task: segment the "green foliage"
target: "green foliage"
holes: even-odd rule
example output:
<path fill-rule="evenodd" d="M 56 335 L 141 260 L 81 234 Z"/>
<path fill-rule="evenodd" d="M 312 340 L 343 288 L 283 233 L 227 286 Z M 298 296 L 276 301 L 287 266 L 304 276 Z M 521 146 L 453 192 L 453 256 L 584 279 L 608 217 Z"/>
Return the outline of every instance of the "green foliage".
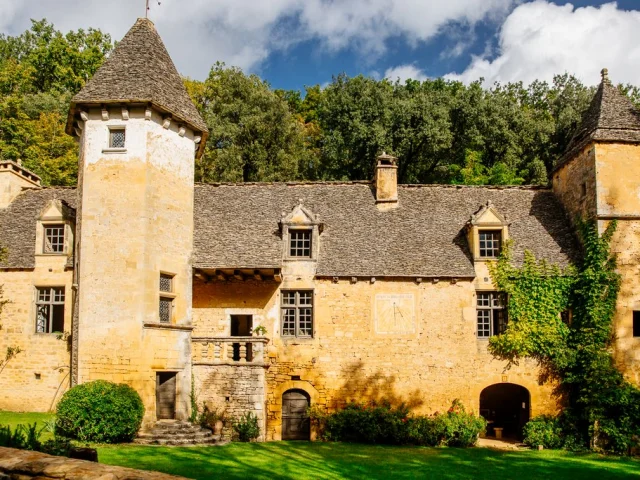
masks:
<path fill-rule="evenodd" d="M 13 431 L 9 425 L 0 425 L 0 447 L 5 447 L 37 451 L 56 456 L 68 456 L 73 446 L 68 439 L 60 438 L 56 438 L 43 441 L 42 436 L 43 432 L 47 429 L 47 425 L 40 428 L 36 423 L 24 425 L 19 423 Z"/>
<path fill-rule="evenodd" d="M 390 445 L 410 444 L 428 446 L 470 447 L 476 444 L 479 434 L 483 432 L 487 422 L 482 418 L 466 412 L 460 401 L 456 399 L 449 410 L 443 414 L 437 413 L 431 416 L 411 415 L 406 406 L 393 407 L 387 403 L 365 405 L 351 402 L 343 409 L 330 414 L 325 414 L 317 409 L 310 409 L 311 419 L 317 423 L 325 440 Z"/>
<path fill-rule="evenodd" d="M 86 441 L 110 443 L 131 441 L 137 433 L 140 427 L 144 413 L 144 407 L 138 393 L 127 385 L 98 380 L 75 386 L 64 394 L 57 407 L 56 430 L 56 435 L 64 437 Z"/>
<path fill-rule="evenodd" d="M 237 435 L 239 441 L 244 442 L 249 442 L 258 438 L 260 434 L 260 429 L 257 416 L 251 412 L 246 412 L 233 422 L 232 426 Z"/>
<path fill-rule="evenodd" d="M 495 287 L 508 294 L 508 305 L 509 321 L 506 331 L 501 335 L 492 337 L 489 343 L 490 353 L 516 364 L 524 357 L 532 357 L 554 372 L 559 366 L 566 364 L 569 353 L 567 343 L 570 331 L 569 326 L 562 321 L 561 313 L 569 308 L 571 295 L 575 281 L 575 271 L 570 266 L 563 270 L 556 266 L 552 266 L 543 261 L 537 261 L 530 252 L 525 252 L 522 268 L 513 266 L 511 243 L 506 241 L 498 262 L 488 265 Z"/>
<path fill-rule="evenodd" d="M 611 222 L 601 236 L 596 221 L 579 221 L 578 227 L 583 247 L 583 258 L 578 270 L 561 270 L 536 261 L 528 252 L 522 267 L 513 267 L 508 246 L 497 263 L 490 267 L 493 280 L 497 288 L 509 294 L 509 322 L 505 333 L 490 340 L 489 349 L 495 356 L 515 362 L 524 357 L 534 357 L 560 385 L 560 391 L 566 402 L 561 425 L 565 439 L 565 446 L 624 453 L 637 444 L 640 437 L 640 390 L 626 381 L 615 365 L 612 352 L 614 338 L 613 321 L 620 284 L 620 277 L 616 270 L 616 260 L 610 251 L 610 243 L 616 228 L 616 222 Z M 560 314 L 569 308 L 571 321 L 563 322 Z"/>
<path fill-rule="evenodd" d="M 365 405 L 357 403 L 348 403 L 345 408 L 327 416 L 325 424 L 324 436 L 326 440 L 378 444 L 401 444 L 406 443 L 407 435 L 407 424 L 409 413 L 409 409 L 402 405 L 395 408 L 386 403 Z"/>
<path fill-rule="evenodd" d="M 202 410 L 198 417 L 198 422 L 202 427 L 207 428 L 211 430 L 215 430 L 216 424 L 218 422 L 222 422 L 223 427 L 228 420 L 227 416 L 226 409 L 222 407 L 216 407 L 210 408 L 204 401 L 203 403 Z M 259 430 L 258 433 L 259 436 Z"/>
<path fill-rule="evenodd" d="M 290 111 L 287 102 L 273 92 L 268 84 L 255 75 L 245 75 L 239 68 L 227 68 L 221 63 L 215 63 L 205 83 L 189 81 L 189 90 L 199 106 L 210 131 L 206 152 L 196 164 L 196 179 L 202 181 L 265 181 L 294 180 L 299 178 L 299 163 L 305 160 L 301 122 Z"/>
<path fill-rule="evenodd" d="M 190 403 L 191 409 L 189 421 L 192 423 L 196 423 L 198 421 L 199 415 L 197 395 L 195 387 L 195 381 L 193 373 L 191 376 Z"/>
<path fill-rule="evenodd" d="M 32 21 L 31 29 L 16 37 L 0 35 L 0 151 L 5 159 L 22 159 L 25 166 L 41 176 L 45 184 L 64 185 L 75 185 L 77 174 L 77 147 L 73 139 L 64 132 L 69 102 L 73 94 L 77 93 L 103 62 L 113 45 L 109 36 L 95 29 L 73 31 L 63 34 L 45 20 Z"/>
<path fill-rule="evenodd" d="M 559 419 L 557 417 L 542 415 L 532 419 L 525 425 L 523 433 L 524 434 L 523 443 L 531 447 L 535 448 L 540 445 L 546 448 L 555 449 L 563 447 L 563 431 L 561 427 Z"/>

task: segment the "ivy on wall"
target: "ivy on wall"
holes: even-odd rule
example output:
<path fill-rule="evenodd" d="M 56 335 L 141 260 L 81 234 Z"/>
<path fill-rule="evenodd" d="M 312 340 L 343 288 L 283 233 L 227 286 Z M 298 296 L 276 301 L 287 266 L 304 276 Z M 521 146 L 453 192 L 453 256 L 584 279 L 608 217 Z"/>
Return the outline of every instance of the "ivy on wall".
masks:
<path fill-rule="evenodd" d="M 536 260 L 529 251 L 525 255 L 523 266 L 513 266 L 511 245 L 507 243 L 498 261 L 489 266 L 495 287 L 508 294 L 509 323 L 504 334 L 490 338 L 489 351 L 496 357 L 516 364 L 524 357 L 535 358 L 543 368 L 543 374 L 556 381 L 563 410 L 560 418 L 566 445 L 623 453 L 640 442 L 640 390 L 625 380 L 621 372 L 616 368 L 612 352 L 614 337 L 613 321 L 621 279 L 616 270 L 616 260 L 610 249 L 610 242 L 616 228 L 616 222 L 611 222 L 601 236 L 595 221 L 578 221 L 578 228 L 583 248 L 583 257 L 578 268 L 569 267 L 564 269 Z"/>

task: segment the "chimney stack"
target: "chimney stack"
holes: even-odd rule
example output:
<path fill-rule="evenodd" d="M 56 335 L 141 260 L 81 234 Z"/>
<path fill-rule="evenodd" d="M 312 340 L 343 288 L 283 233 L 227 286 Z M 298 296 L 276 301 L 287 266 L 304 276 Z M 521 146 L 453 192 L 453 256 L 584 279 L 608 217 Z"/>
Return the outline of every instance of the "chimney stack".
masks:
<path fill-rule="evenodd" d="M 376 204 L 381 208 L 387 209 L 396 208 L 398 201 L 397 174 L 397 158 L 383 152 L 377 159 L 375 179 L 376 197 Z"/>

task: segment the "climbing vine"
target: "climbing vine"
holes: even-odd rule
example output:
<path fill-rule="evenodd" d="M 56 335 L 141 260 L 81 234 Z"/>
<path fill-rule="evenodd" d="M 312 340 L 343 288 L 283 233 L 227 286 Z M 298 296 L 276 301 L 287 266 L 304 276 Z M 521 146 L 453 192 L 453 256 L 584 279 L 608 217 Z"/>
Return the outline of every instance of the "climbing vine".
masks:
<path fill-rule="evenodd" d="M 603 234 L 599 235 L 596 222 L 581 221 L 577 224 L 583 247 L 583 257 L 578 268 L 569 267 L 564 269 L 536 260 L 530 252 L 525 253 L 523 266 L 513 266 L 511 245 L 507 243 L 499 260 L 489 267 L 495 287 L 508 294 L 509 322 L 503 335 L 490 338 L 489 349 L 494 356 L 516 364 L 521 359 L 527 357 L 536 359 L 543 368 L 543 373 L 557 382 L 563 405 L 563 411 L 560 419 L 566 444 L 622 453 L 638 443 L 640 435 L 640 390 L 625 380 L 621 372 L 616 368 L 612 352 L 614 337 L 613 321 L 620 284 L 620 276 L 616 270 L 616 260 L 610 249 L 610 242 L 616 228 L 616 222 L 611 222 Z"/>

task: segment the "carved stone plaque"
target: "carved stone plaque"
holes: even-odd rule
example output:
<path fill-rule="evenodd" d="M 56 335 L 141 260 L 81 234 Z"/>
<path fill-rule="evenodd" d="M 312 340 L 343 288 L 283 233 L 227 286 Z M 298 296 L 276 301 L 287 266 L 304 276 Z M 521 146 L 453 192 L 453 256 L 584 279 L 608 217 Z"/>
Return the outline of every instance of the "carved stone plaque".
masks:
<path fill-rule="evenodd" d="M 374 320 L 375 330 L 377 334 L 410 334 L 415 333 L 415 303 L 413 294 L 378 294 L 375 296 L 374 309 Z"/>

